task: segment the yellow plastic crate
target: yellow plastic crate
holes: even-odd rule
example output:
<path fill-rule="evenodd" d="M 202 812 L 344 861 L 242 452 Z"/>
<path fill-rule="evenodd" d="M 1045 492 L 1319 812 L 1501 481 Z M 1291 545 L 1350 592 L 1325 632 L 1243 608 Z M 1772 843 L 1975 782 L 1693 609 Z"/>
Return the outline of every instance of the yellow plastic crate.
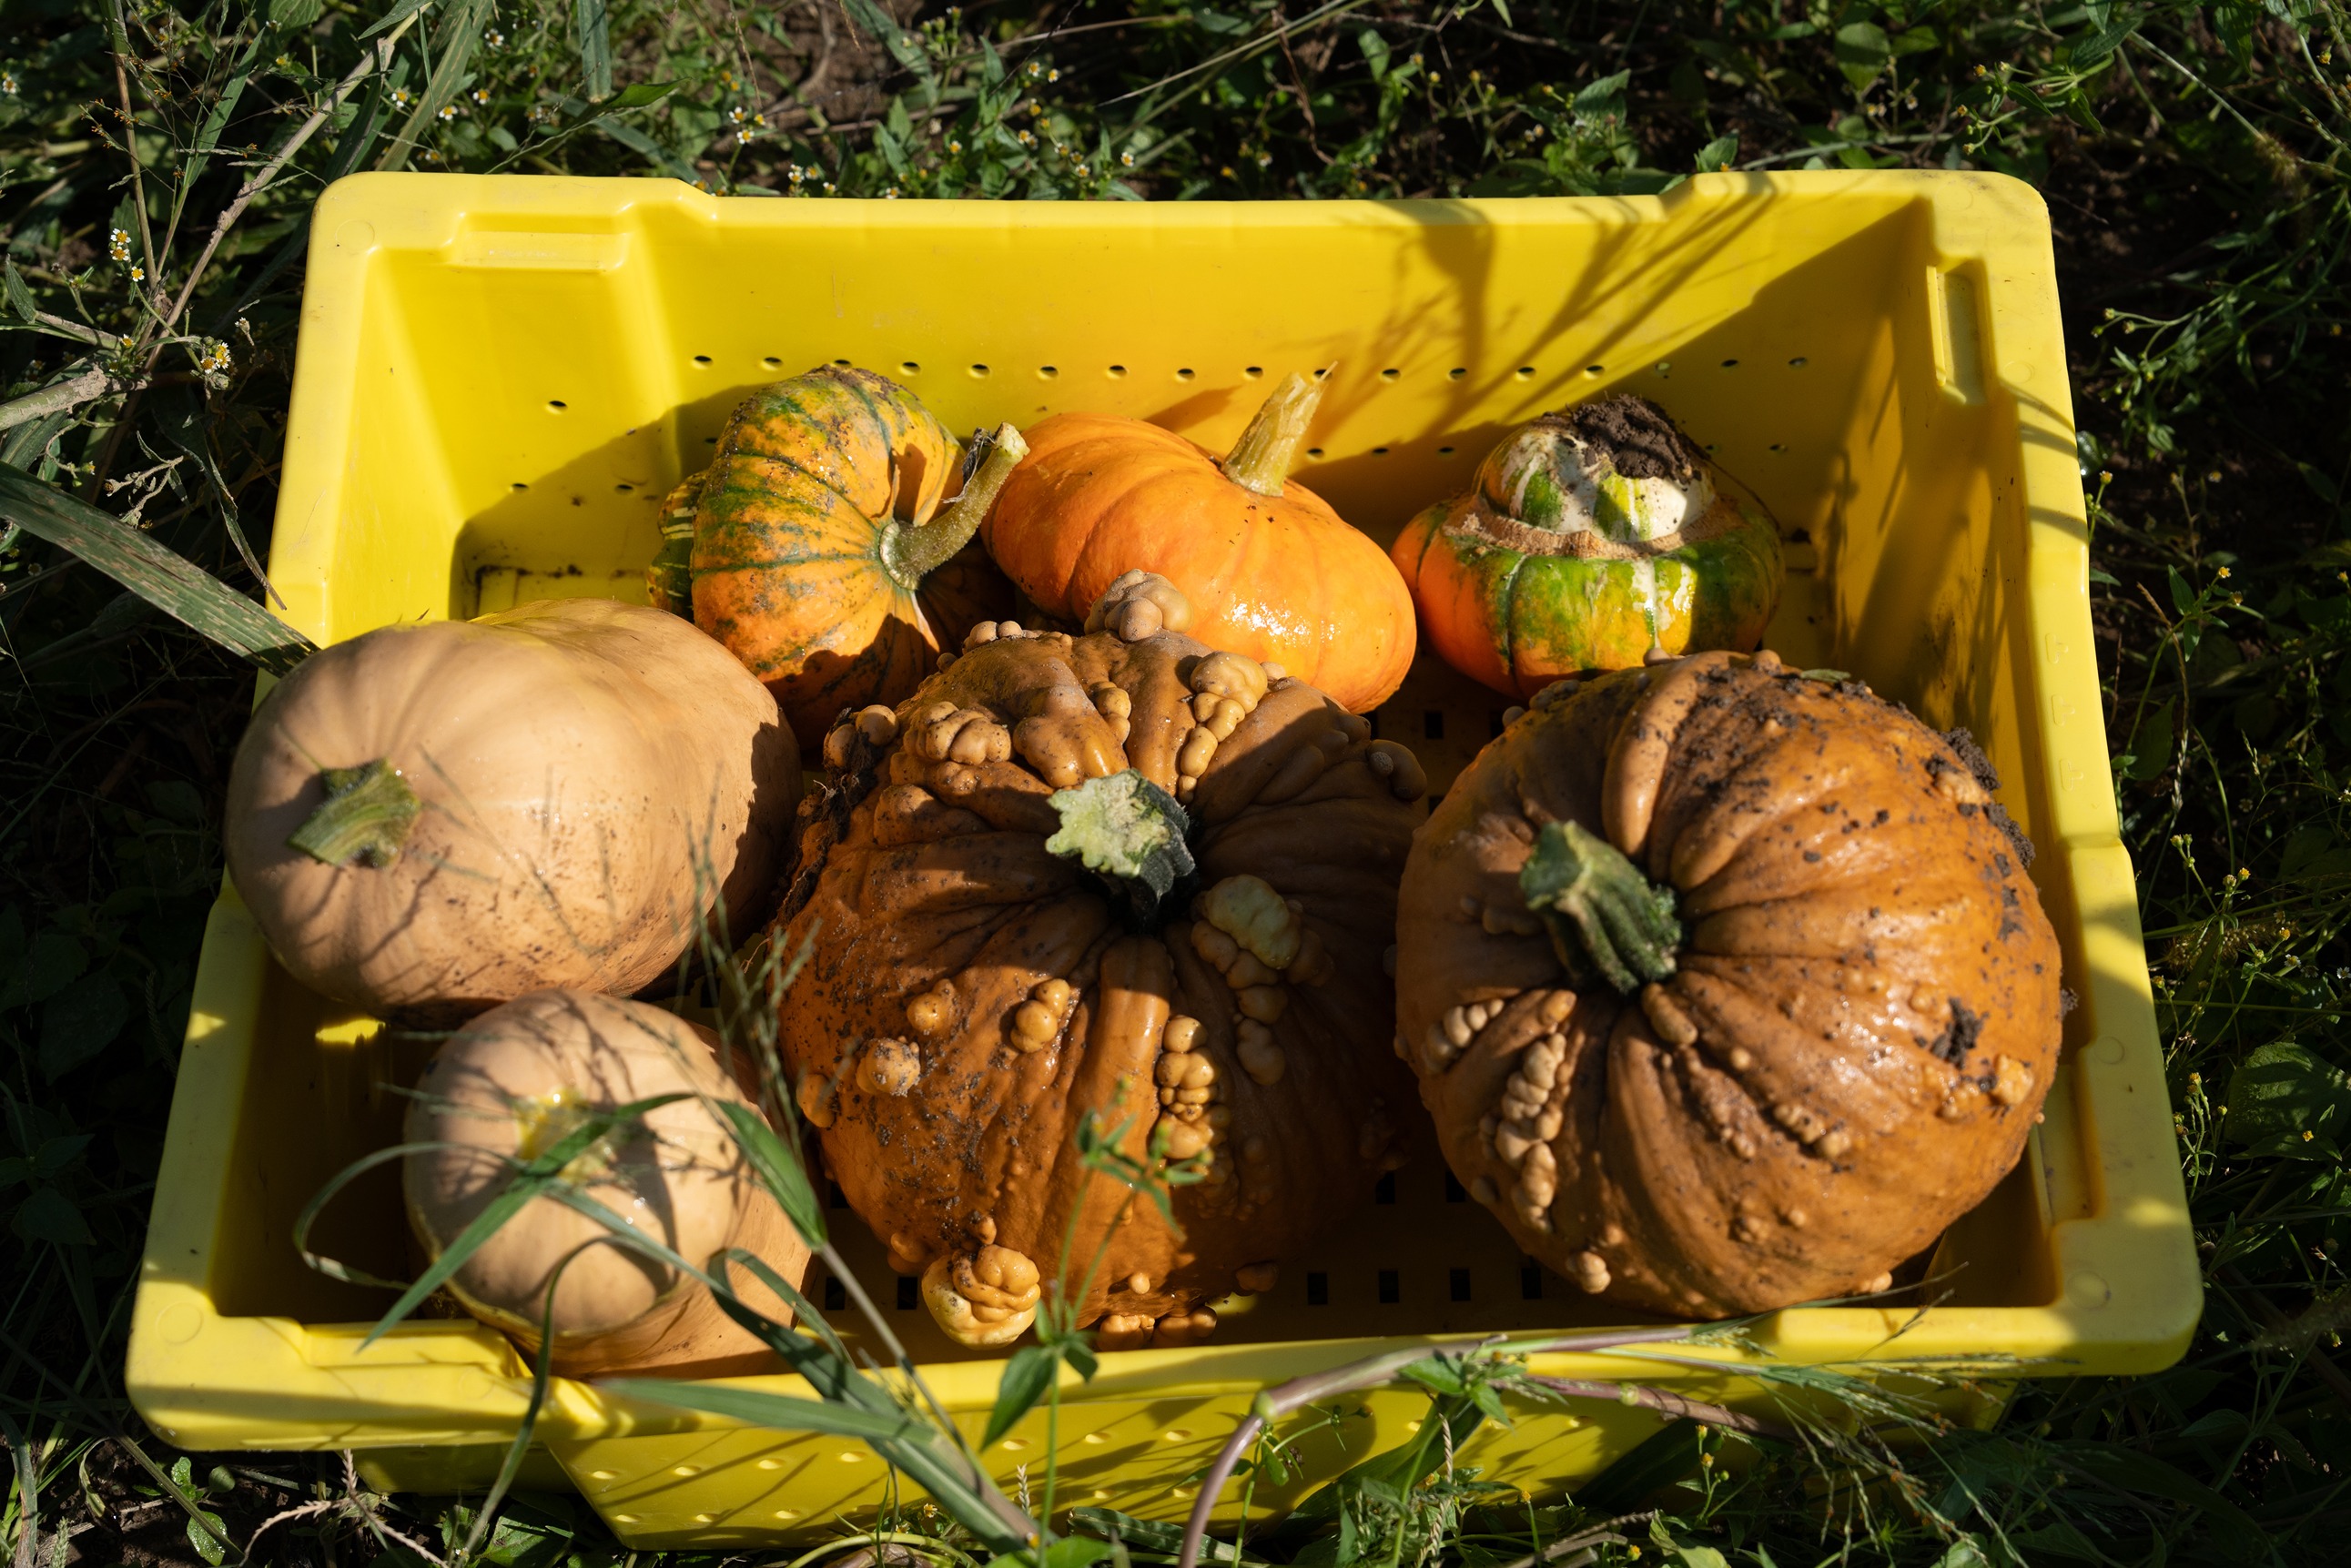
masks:
<path fill-rule="evenodd" d="M 1789 580 L 1769 643 L 1794 664 L 1854 670 L 1938 726 L 1967 724 L 2002 772 L 2002 800 L 2041 848 L 2033 871 L 2080 998 L 2045 1120 L 2018 1172 L 1942 1243 L 1946 1305 L 1782 1312 L 1757 1336 L 1768 1354 L 1805 1364 L 1918 1357 L 2006 1377 L 2154 1370 L 2185 1348 L 2199 1301 L 2128 860 L 2117 838 L 2086 598 L 2086 538 L 2045 211 L 2027 186 L 1988 174 L 1703 175 L 1659 199 L 1163 205 L 717 200 L 669 182 L 366 174 L 333 186 L 318 206 L 271 570 L 296 624 L 323 643 L 400 620 L 466 616 L 548 594 L 634 597 L 656 540 L 655 503 L 703 455 L 745 389 L 832 360 L 901 376 L 958 430 L 1081 407 L 1144 416 L 1221 447 L 1283 371 L 1337 363 L 1301 476 L 1377 538 L 1466 481 L 1479 455 L 1515 421 L 1613 387 L 1657 399 L 1771 505 L 1788 532 Z M 392 1139 L 417 1050 L 293 984 L 226 889 L 207 934 L 136 1308 L 127 1383 L 159 1434 L 190 1448 L 356 1448 L 380 1484 L 432 1490 L 484 1485 L 524 1406 L 527 1370 L 504 1340 L 466 1322 L 415 1322 L 360 1350 L 384 1298 L 306 1271 L 288 1240 L 298 1209 L 350 1157 Z M 1435 1335 L 1599 1323 L 1605 1311 L 1524 1263 L 1500 1230 L 1426 1157 L 1385 1181 L 1353 1223 L 1199 1347 L 1111 1354 L 1061 1415 L 1061 1499 L 1180 1519 L 1195 1475 L 1266 1384 Z M 575 1486 L 632 1546 L 752 1544 L 829 1531 L 882 1500 L 885 1469 L 855 1443 L 752 1430 L 562 1384 L 541 1421 L 533 1484 Z M 1608 1404 L 1485 1430 L 1465 1459 L 1537 1493 L 1573 1484 L 1656 1427 L 1648 1413 Z M 1502 701 L 1425 660 L 1377 723 L 1420 751 L 1440 786 L 1499 727 Z M 845 1213 L 842 1236 L 949 1409 L 978 1429 L 1001 1364 L 947 1345 Z M 1285 1507 L 1351 1459 L 1401 1440 L 1426 1401 L 1399 1389 L 1367 1396 L 1365 1416 L 1307 1446 L 1311 1474 L 1257 1500 Z M 392 1171 L 331 1212 L 325 1249 L 381 1272 L 408 1266 Z M 1646 1375 L 1696 1396 L 1765 1409 L 1769 1398 L 1727 1354 L 1718 1370 L 1659 1364 Z M 1044 1459 L 1041 1416 L 990 1454 L 1007 1478 Z M 1545 1356 L 1538 1370 L 1566 1376 L 1625 1376 L 1622 1360 Z M 1953 1409 L 1984 1418 L 1993 1399 L 1951 1394 Z"/>

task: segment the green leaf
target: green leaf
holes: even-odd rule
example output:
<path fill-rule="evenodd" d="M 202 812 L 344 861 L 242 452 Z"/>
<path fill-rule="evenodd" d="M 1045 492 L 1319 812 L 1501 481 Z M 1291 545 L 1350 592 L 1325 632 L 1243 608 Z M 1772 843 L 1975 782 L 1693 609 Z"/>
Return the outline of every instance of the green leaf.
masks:
<path fill-rule="evenodd" d="M 11 465 L 0 465 L 0 518 L 68 550 L 174 618 L 272 674 L 285 674 L 316 648 L 306 636 L 145 534 Z"/>
<path fill-rule="evenodd" d="M 657 83 L 640 83 L 629 85 L 612 98 L 607 108 L 613 112 L 647 107 L 659 102 L 672 94 L 680 84 L 674 81 Z"/>
<path fill-rule="evenodd" d="M 75 1246 L 93 1245 L 95 1239 L 78 1207 L 56 1187 L 44 1186 L 35 1188 L 20 1205 L 10 1225 L 15 1234 L 27 1240 Z"/>
<path fill-rule="evenodd" d="M 803 1166 L 793 1151 L 754 1108 L 734 1102 L 721 1102 L 718 1106 L 740 1148 L 763 1184 L 810 1249 L 822 1249 L 829 1241 L 823 1213 Z"/>
<path fill-rule="evenodd" d="M 2232 1072 L 2226 1093 L 2225 1134 L 2231 1142 L 2252 1146 L 2259 1153 L 2329 1157 L 2351 1125 L 2351 1079 L 2297 1042 L 2283 1040 L 2261 1046 L 2248 1055 Z"/>
<path fill-rule="evenodd" d="M 2088 72 L 2105 64 L 2128 37 L 2136 33 L 2144 18 L 2143 15 L 2135 11 L 2121 15 L 2118 10 L 2105 23 L 2074 40 L 2068 52 L 2068 66 L 2074 72 Z"/>
<path fill-rule="evenodd" d="M 2176 568 L 2167 568 L 2168 593 L 2177 613 L 2184 617 L 2192 612 L 2196 602 L 2196 593 L 2183 574 Z"/>
<path fill-rule="evenodd" d="M 2336 504 L 2340 498 L 2338 489 L 2333 478 L 2314 465 L 2304 461 L 2297 461 L 2295 467 L 2313 493 L 2330 504 Z"/>
<path fill-rule="evenodd" d="M 897 64 L 927 82 L 932 75 L 929 60 L 916 39 L 904 29 L 873 0 L 841 0 L 856 26 L 883 45 Z"/>
<path fill-rule="evenodd" d="M 5 264 L 5 285 L 6 300 L 10 308 L 20 319 L 28 323 L 35 321 L 39 314 L 37 303 L 22 278 L 12 257 Z"/>
<path fill-rule="evenodd" d="M 1695 170 L 1699 172 L 1719 172 L 1727 169 L 1737 158 L 1740 141 L 1735 132 L 1716 139 L 1700 150 L 1695 160 Z"/>
<path fill-rule="evenodd" d="M 581 65 L 585 96 L 591 101 L 601 101 L 612 94 L 612 52 L 607 0 L 574 0 L 573 33 L 575 48 Z"/>
<path fill-rule="evenodd" d="M 120 985 L 111 973 L 101 969 L 51 998 L 43 1010 L 38 1052 L 39 1066 L 45 1081 L 50 1083 L 99 1055 L 118 1037 L 130 1016 L 130 1004 Z"/>
<path fill-rule="evenodd" d="M 271 25 L 280 30 L 288 32 L 307 28 L 318 20 L 323 10 L 323 0 L 270 0 L 268 15 Z"/>
<path fill-rule="evenodd" d="M 1027 1550 L 1001 1554 L 988 1561 L 986 1568 L 1083 1568 L 1113 1553 L 1110 1542 L 1087 1537 L 1071 1536 L 1055 1541 L 1040 1552 Z"/>
<path fill-rule="evenodd" d="M 1834 50 L 1840 70 L 1857 92 L 1866 89 L 1883 70 L 1893 54 L 1886 33 L 1877 24 L 1864 21 L 1850 23 L 1836 29 Z"/>
<path fill-rule="evenodd" d="M 999 1380 L 999 1389 L 982 1439 L 982 1448 L 992 1446 L 1037 1405 L 1053 1385 L 1061 1364 L 1060 1349 L 1057 1345 L 1035 1344 L 1020 1347 L 1008 1360 Z"/>
<path fill-rule="evenodd" d="M 1572 109 L 1576 115 L 1593 118 L 1614 116 L 1621 118 L 1624 112 L 1624 91 L 1629 81 L 1630 72 L 1626 70 L 1596 79 L 1578 90 L 1572 100 Z"/>
<path fill-rule="evenodd" d="M 0 1009 L 42 1001 L 58 993 L 83 973 L 89 959 L 79 940 L 57 931 L 43 931 L 33 937 L 0 994 Z"/>
<path fill-rule="evenodd" d="M 912 1416 L 881 1414 L 834 1402 L 808 1399 L 744 1388 L 649 1379 L 601 1379 L 599 1386 L 627 1397 L 716 1415 L 775 1430 L 810 1432 L 862 1439 L 874 1444 L 928 1440 L 930 1430 Z"/>
<path fill-rule="evenodd" d="M 357 35 L 357 41 L 363 41 L 400 24 L 424 8 L 433 0 L 401 0 L 391 10 Z"/>
<path fill-rule="evenodd" d="M 225 1562 L 226 1550 L 224 1542 L 225 1529 L 219 1516 L 208 1511 L 193 1511 L 186 1522 L 185 1531 L 188 1542 L 204 1562 L 216 1568 Z"/>
<path fill-rule="evenodd" d="M 2126 777 L 2143 782 L 2159 777 L 2172 766 L 2176 746 L 2172 701 L 2168 698 L 2147 717 L 2131 738 Z"/>

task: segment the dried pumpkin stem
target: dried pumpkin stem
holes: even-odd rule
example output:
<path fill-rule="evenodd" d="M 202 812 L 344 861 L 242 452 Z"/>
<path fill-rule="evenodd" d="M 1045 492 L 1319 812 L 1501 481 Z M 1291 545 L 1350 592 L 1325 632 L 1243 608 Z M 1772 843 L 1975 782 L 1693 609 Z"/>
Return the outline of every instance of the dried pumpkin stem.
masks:
<path fill-rule="evenodd" d="M 926 523 L 916 525 L 893 523 L 883 539 L 883 563 L 910 591 L 927 575 L 958 553 L 974 537 L 1010 474 L 1028 455 L 1029 447 L 1018 429 L 1007 423 L 996 430 L 977 472 L 968 478 L 958 497 Z"/>
<path fill-rule="evenodd" d="M 1076 858 L 1123 894 L 1134 919 L 1147 923 L 1178 883 L 1196 870 L 1185 838 L 1190 821 L 1179 802 L 1137 770 L 1131 768 L 1053 793 L 1048 800 L 1061 820 L 1059 831 L 1044 841 L 1047 852 L 1064 858 Z"/>
<path fill-rule="evenodd" d="M 395 862 L 423 804 L 388 760 L 379 758 L 356 768 L 323 769 L 321 775 L 329 798 L 286 840 L 288 847 L 299 850 L 329 865 L 360 864 L 380 869 Z"/>
<path fill-rule="evenodd" d="M 1562 963 L 1580 986 L 1603 979 L 1623 995 L 1673 974 L 1683 934 L 1670 891 L 1655 885 L 1614 845 L 1571 821 L 1545 823 L 1519 878 L 1527 908 L 1542 917 Z"/>
<path fill-rule="evenodd" d="M 1323 394 L 1324 383 L 1292 371 L 1265 402 L 1221 464 L 1226 476 L 1247 489 L 1270 497 L 1280 497 L 1298 448 L 1303 441 Z"/>

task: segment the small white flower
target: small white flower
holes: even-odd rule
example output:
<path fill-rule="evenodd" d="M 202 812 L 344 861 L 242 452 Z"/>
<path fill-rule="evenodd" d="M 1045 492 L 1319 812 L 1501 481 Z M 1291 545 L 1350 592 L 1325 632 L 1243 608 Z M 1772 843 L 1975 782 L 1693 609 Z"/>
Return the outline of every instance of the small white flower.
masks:
<path fill-rule="evenodd" d="M 728 110 L 730 121 L 739 124 L 746 119 L 746 110 L 739 105 L 732 108 Z"/>
<path fill-rule="evenodd" d="M 15 97 L 18 95 L 20 89 L 18 81 L 11 72 L 0 71 L 0 96 Z"/>
<path fill-rule="evenodd" d="M 437 118 L 445 123 L 453 120 L 457 117 L 459 110 L 455 105 L 444 105 L 437 112 Z"/>
<path fill-rule="evenodd" d="M 824 193 L 829 195 L 836 193 L 836 185 L 831 182 L 828 181 L 823 183 L 822 188 Z"/>
<path fill-rule="evenodd" d="M 963 152 L 963 146 L 959 140 L 950 137 L 946 144 L 946 150 L 951 155 L 959 154 Z"/>
<path fill-rule="evenodd" d="M 404 107 L 410 102 L 410 95 L 405 89 L 395 89 L 391 95 L 392 100 L 395 107 Z"/>
<path fill-rule="evenodd" d="M 1122 151 L 1119 156 L 1121 166 L 1124 168 L 1131 168 L 1134 166 L 1135 161 L 1135 154 L 1131 151 Z"/>
<path fill-rule="evenodd" d="M 484 36 L 486 45 L 493 49 L 504 47 L 507 41 L 504 33 L 494 27 L 486 30 Z"/>
<path fill-rule="evenodd" d="M 110 237 L 110 256 L 116 261 L 128 261 L 130 255 L 130 234 L 120 227 L 112 229 Z"/>
<path fill-rule="evenodd" d="M 735 134 L 735 138 L 738 145 L 747 145 L 753 141 L 753 132 L 748 129 L 740 129 Z"/>
<path fill-rule="evenodd" d="M 146 277 L 146 274 L 142 267 L 134 264 L 129 269 L 130 279 L 135 284 L 143 283 Z"/>
<path fill-rule="evenodd" d="M 474 103 L 478 106 L 486 107 L 491 102 L 490 98 L 486 91 L 483 89 L 477 89 L 473 90 L 469 96 Z"/>

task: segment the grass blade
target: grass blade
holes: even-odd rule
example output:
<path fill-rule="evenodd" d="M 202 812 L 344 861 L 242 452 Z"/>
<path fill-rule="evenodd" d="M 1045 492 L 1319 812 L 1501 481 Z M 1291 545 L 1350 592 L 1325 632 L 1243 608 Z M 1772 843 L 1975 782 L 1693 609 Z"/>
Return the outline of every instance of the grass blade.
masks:
<path fill-rule="evenodd" d="M 574 0 L 574 43 L 581 66 L 585 98 L 598 102 L 611 96 L 612 89 L 612 56 L 607 0 Z"/>
<path fill-rule="evenodd" d="M 822 1212 L 802 1163 L 755 1109 L 743 1103 L 719 1103 L 717 1107 L 728 1123 L 737 1142 L 765 1186 L 811 1249 L 822 1249 L 830 1241 Z"/>
<path fill-rule="evenodd" d="M 71 552 L 194 631 L 275 674 L 287 674 L 317 647 L 305 635 L 149 536 L 11 465 L 0 465 L 0 519 Z"/>
<path fill-rule="evenodd" d="M 644 1379 L 599 1380 L 599 1386 L 630 1397 L 728 1417 L 749 1425 L 788 1431 L 802 1431 L 859 1438 L 879 1446 L 927 1442 L 929 1429 L 910 1415 L 887 1416 L 834 1403 L 747 1389 Z"/>

